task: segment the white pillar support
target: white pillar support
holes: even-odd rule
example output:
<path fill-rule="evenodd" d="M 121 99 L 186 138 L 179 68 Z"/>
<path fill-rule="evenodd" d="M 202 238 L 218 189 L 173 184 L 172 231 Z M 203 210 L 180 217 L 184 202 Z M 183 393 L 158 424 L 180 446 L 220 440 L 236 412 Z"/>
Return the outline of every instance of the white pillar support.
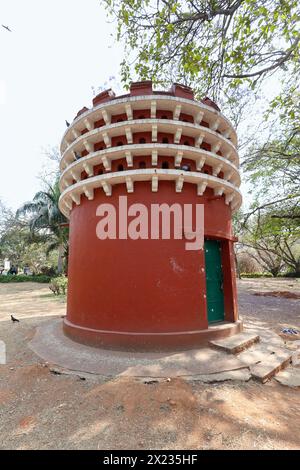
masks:
<path fill-rule="evenodd" d="M 109 113 L 108 113 L 106 109 L 102 109 L 102 117 L 104 120 L 106 125 L 107 125 L 111 124 L 111 117 Z"/>
<path fill-rule="evenodd" d="M 150 115 L 152 119 L 155 119 L 156 117 L 156 108 L 157 104 L 156 101 L 151 101 L 151 113 Z"/>
<path fill-rule="evenodd" d="M 220 122 L 220 118 L 217 118 L 210 127 L 211 130 L 215 131 L 217 130 L 219 126 L 221 121 Z"/>
<path fill-rule="evenodd" d="M 183 187 L 184 180 L 184 176 L 182 175 L 181 175 L 176 179 L 175 186 L 176 184 L 175 188 L 176 192 L 181 192 Z"/>
<path fill-rule="evenodd" d="M 158 154 L 157 150 L 152 150 L 152 166 L 157 166 L 158 160 Z"/>
<path fill-rule="evenodd" d="M 107 148 L 111 147 L 111 139 L 107 132 L 103 132 L 105 133 L 102 133 L 102 137 Z"/>
<path fill-rule="evenodd" d="M 133 193 L 134 191 L 134 184 L 132 178 L 129 176 L 128 176 L 125 178 L 127 190 L 128 193 Z"/>
<path fill-rule="evenodd" d="M 157 192 L 158 190 L 158 176 L 154 175 L 156 176 L 153 176 L 151 181 L 152 187 L 152 192 Z"/>
<path fill-rule="evenodd" d="M 111 160 L 107 158 L 108 157 L 104 155 L 101 159 L 104 167 L 106 171 L 111 171 Z"/>
<path fill-rule="evenodd" d="M 216 143 L 211 146 L 211 150 L 213 153 L 217 153 L 221 147 L 222 143 L 221 141 L 217 141 Z"/>
<path fill-rule="evenodd" d="M 73 128 L 72 129 L 72 133 L 75 140 L 81 135 L 81 134 L 77 129 Z"/>
<path fill-rule="evenodd" d="M 152 142 L 157 142 L 157 125 L 152 125 Z"/>
<path fill-rule="evenodd" d="M 223 154 L 224 158 L 230 161 L 231 161 L 232 151 L 229 151 Z"/>
<path fill-rule="evenodd" d="M 67 189 L 66 188 L 72 185 L 72 180 L 68 179 L 70 178 L 64 177 L 61 184 L 62 184 L 63 189 Z"/>
<path fill-rule="evenodd" d="M 75 192 L 71 193 L 71 197 L 74 203 L 76 203 L 76 205 L 80 205 L 80 198 L 81 198 L 79 193 L 73 193 Z"/>
<path fill-rule="evenodd" d="M 104 180 L 100 182 L 102 183 L 101 184 L 104 191 L 106 195 L 107 196 L 111 196 L 112 192 L 112 186 Z"/>
<path fill-rule="evenodd" d="M 89 142 L 86 140 L 84 140 L 83 144 L 86 150 L 86 151 L 90 153 L 94 151 L 93 145 Z"/>
<path fill-rule="evenodd" d="M 233 170 L 229 170 L 224 173 L 224 178 L 226 181 L 230 181 L 230 180 L 233 175 Z"/>
<path fill-rule="evenodd" d="M 234 195 L 233 191 L 232 193 L 227 193 L 225 196 L 225 202 L 228 206 L 229 204 L 229 203 L 233 201 Z"/>
<path fill-rule="evenodd" d="M 204 156 L 200 157 L 196 162 L 196 167 L 197 171 L 201 171 L 201 170 L 205 163 L 206 159 L 206 157 Z"/>
<path fill-rule="evenodd" d="M 223 137 L 227 139 L 231 139 L 230 138 L 232 134 L 232 129 L 229 128 L 231 127 L 228 127 L 223 134 Z"/>
<path fill-rule="evenodd" d="M 181 138 L 182 132 L 182 128 L 177 128 L 176 131 L 174 138 L 174 142 L 175 144 L 179 144 Z"/>
<path fill-rule="evenodd" d="M 235 210 L 238 206 L 239 204 L 237 200 L 236 201 L 232 201 L 231 203 L 231 207 L 232 211 L 236 211 Z"/>
<path fill-rule="evenodd" d="M 86 162 L 84 162 L 83 165 L 84 170 L 85 170 L 88 175 L 89 176 L 93 176 L 93 167 L 90 163 Z"/>
<path fill-rule="evenodd" d="M 239 183 L 239 181 L 237 177 L 234 177 L 231 182 L 234 186 L 238 187 Z"/>
<path fill-rule="evenodd" d="M 73 162 L 68 162 L 68 160 L 64 159 L 66 160 L 62 161 L 61 165 L 62 169 L 62 171 L 66 169 L 70 163 L 71 163 Z"/>
<path fill-rule="evenodd" d="M 87 188 L 86 186 L 83 186 L 83 190 L 85 195 L 88 199 L 89 200 L 93 200 L 94 198 L 94 189 Z"/>
<path fill-rule="evenodd" d="M 71 174 L 72 178 L 77 182 L 81 181 L 81 177 L 80 173 L 76 172 L 73 170 L 72 169 Z"/>
<path fill-rule="evenodd" d="M 133 165 L 133 160 L 132 155 L 130 151 L 126 151 L 125 154 L 127 165 L 128 167 L 132 167 Z"/>
<path fill-rule="evenodd" d="M 205 134 L 204 133 L 200 133 L 198 137 L 195 140 L 195 146 L 196 148 L 200 148 L 201 145 L 205 136 Z"/>
<path fill-rule="evenodd" d="M 84 121 L 84 123 L 86 127 L 89 131 L 93 130 L 93 125 L 91 121 L 87 118 L 85 118 Z"/>
<path fill-rule="evenodd" d="M 218 166 L 213 167 L 213 176 L 217 176 L 220 172 L 223 166 L 223 164 L 221 163 L 217 165 Z"/>
<path fill-rule="evenodd" d="M 131 127 L 127 127 L 126 126 L 125 131 L 127 142 L 128 144 L 132 144 L 133 142 L 132 132 Z"/>
<path fill-rule="evenodd" d="M 204 114 L 204 112 L 203 111 L 199 111 L 196 115 L 194 119 L 195 124 L 200 125 L 201 122 L 203 118 Z"/>
<path fill-rule="evenodd" d="M 176 105 L 176 106 L 173 113 L 173 119 L 175 120 L 179 120 L 180 115 L 182 106 L 180 105 Z"/>
<path fill-rule="evenodd" d="M 215 188 L 214 189 L 214 195 L 217 196 L 222 196 L 224 192 L 224 187 L 220 186 L 219 186 Z"/>
<path fill-rule="evenodd" d="M 72 203 L 69 199 L 65 198 L 64 201 L 65 206 L 70 210 L 72 209 Z"/>
<path fill-rule="evenodd" d="M 125 109 L 127 117 L 128 120 L 132 120 L 133 118 L 132 108 L 130 104 L 128 102 L 125 106 Z"/>
<path fill-rule="evenodd" d="M 183 152 L 182 151 L 178 151 L 176 155 L 175 156 L 175 161 L 174 163 L 175 167 L 180 167 L 183 155 Z"/>
<path fill-rule="evenodd" d="M 198 184 L 197 185 L 197 194 L 198 196 L 202 196 L 204 193 L 207 186 L 207 182 L 205 181 L 202 182 Z"/>

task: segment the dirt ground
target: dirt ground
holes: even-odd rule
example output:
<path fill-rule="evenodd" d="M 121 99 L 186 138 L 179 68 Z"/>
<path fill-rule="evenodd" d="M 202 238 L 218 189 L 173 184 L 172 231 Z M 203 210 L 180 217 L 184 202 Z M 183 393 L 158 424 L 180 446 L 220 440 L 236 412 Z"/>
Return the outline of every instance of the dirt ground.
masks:
<path fill-rule="evenodd" d="M 141 380 L 118 377 L 112 380 L 95 376 L 84 380 L 76 375 L 57 375 L 26 346 L 34 334 L 35 327 L 48 320 L 50 316 L 57 317 L 65 314 L 65 304 L 63 299 L 55 299 L 46 285 L 27 283 L 23 284 L 0 284 L 0 339 L 6 343 L 8 364 L 0 365 L 0 449 L 7 449 L 300 449 L 300 390 L 283 386 L 273 381 L 263 385 L 254 381 L 205 384 L 177 379 L 149 384 Z M 271 329 L 279 333 L 284 326 L 300 329 L 300 300 L 269 296 L 256 296 L 255 292 L 289 291 L 300 294 L 300 282 L 293 280 L 248 280 L 239 281 L 239 303 L 241 315 L 246 323 L 258 327 Z M 10 313 L 20 319 L 20 323 L 13 324 L 10 319 Z"/>

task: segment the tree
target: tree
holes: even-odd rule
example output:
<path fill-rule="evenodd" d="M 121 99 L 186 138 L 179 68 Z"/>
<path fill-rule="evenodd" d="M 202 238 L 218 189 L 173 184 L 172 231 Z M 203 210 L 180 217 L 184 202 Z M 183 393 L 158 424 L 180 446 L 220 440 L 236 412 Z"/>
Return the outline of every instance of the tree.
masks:
<path fill-rule="evenodd" d="M 249 219 L 246 226 L 244 226 L 244 231 L 241 240 L 242 246 L 248 248 L 247 253 L 255 259 L 262 267 L 265 271 L 269 272 L 275 277 L 281 272 L 284 267 L 288 267 L 290 271 L 293 271 L 298 277 L 300 274 L 300 246 L 299 237 L 300 233 L 298 224 L 295 220 L 283 218 L 274 218 L 273 208 L 267 212 L 256 214 Z"/>
<path fill-rule="evenodd" d="M 300 10 L 298 0 L 188 0 L 180 2 L 171 0 L 158 0 L 154 2 L 147 0 L 102 0 L 108 12 L 117 22 L 117 39 L 125 44 L 125 58 L 121 65 L 122 80 L 127 86 L 132 77 L 132 68 L 140 79 L 151 79 L 157 83 L 168 83 L 171 78 L 194 86 L 200 95 L 209 94 L 214 98 L 218 98 L 221 89 L 238 87 L 245 82 L 254 88 L 263 80 L 278 71 L 288 71 L 290 76 L 299 77 L 299 24 Z"/>
<path fill-rule="evenodd" d="M 248 176 L 248 180 L 255 189 L 256 197 L 259 201 L 255 203 L 253 209 L 249 212 L 248 216 L 256 212 L 265 208 L 273 208 L 272 218 L 283 218 L 287 219 L 300 220 L 300 121 L 297 116 L 294 116 L 294 120 L 289 122 L 291 126 L 287 125 L 279 134 L 276 138 L 273 132 L 273 138 L 265 142 L 261 145 L 252 145 L 249 149 L 242 165 Z"/>
<path fill-rule="evenodd" d="M 24 204 L 17 212 L 17 216 L 23 216 L 27 222 L 30 229 L 31 234 L 38 234 L 43 237 L 47 244 L 46 249 L 46 253 L 49 253 L 54 250 L 58 250 L 58 260 L 57 269 L 60 274 L 63 270 L 63 258 L 67 259 L 68 245 L 68 230 L 65 225 L 66 220 L 58 208 L 58 204 L 60 193 L 58 180 L 52 185 L 54 186 L 49 185 L 47 190 L 37 192 L 32 201 Z"/>

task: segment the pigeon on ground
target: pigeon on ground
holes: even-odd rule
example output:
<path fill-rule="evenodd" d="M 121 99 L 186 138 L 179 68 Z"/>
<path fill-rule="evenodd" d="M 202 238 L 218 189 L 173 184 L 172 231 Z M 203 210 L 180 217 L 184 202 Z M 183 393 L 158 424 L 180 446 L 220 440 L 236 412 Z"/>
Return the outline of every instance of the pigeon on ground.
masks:
<path fill-rule="evenodd" d="M 11 318 L 12 322 L 20 322 L 20 320 L 19 320 L 12 315 L 11 314 Z"/>
<path fill-rule="evenodd" d="M 12 31 L 9 27 L 2 24 L 2 27 L 7 30 L 7 31 L 12 32 Z"/>

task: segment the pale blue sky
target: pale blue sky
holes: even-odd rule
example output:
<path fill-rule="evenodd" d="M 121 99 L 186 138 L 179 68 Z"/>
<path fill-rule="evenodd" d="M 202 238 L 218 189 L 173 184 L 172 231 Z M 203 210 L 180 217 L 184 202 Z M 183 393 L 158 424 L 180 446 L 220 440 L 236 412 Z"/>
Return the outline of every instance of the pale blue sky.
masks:
<path fill-rule="evenodd" d="M 0 198 L 8 205 L 15 209 L 25 201 L 30 199 L 40 187 L 41 183 L 37 177 L 45 161 L 42 149 L 49 146 L 54 146 L 58 144 L 65 129 L 65 119 L 71 121 L 79 109 L 85 105 L 90 106 L 93 97 L 91 87 L 103 85 L 112 75 L 117 76 L 122 53 L 121 48 L 116 45 L 109 47 L 112 43 L 111 33 L 114 27 L 107 22 L 105 11 L 98 0 L 0 0 L 0 24 L 8 25 L 12 29 L 11 33 L 0 27 L 0 127 L 1 138 L 0 157 L 1 162 L 0 185 Z"/>

